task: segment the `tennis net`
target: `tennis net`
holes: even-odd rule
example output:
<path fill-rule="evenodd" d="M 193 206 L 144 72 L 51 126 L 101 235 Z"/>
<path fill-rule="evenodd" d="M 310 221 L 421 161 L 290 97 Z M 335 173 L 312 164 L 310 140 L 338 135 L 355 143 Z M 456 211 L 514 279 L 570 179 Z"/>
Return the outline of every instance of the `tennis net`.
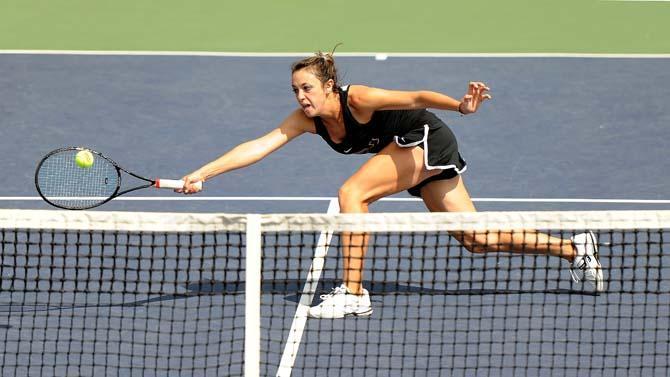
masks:
<path fill-rule="evenodd" d="M 595 375 L 667 375 L 670 371 L 670 255 L 664 250 L 670 226 L 670 211 L 547 212 L 496 212 L 469 214 L 251 215 L 0 210 L 1 279 L 0 284 L 0 365 L 3 375 L 193 375 L 331 376 Z M 456 240 L 468 234 L 484 235 L 485 250 L 505 249 L 507 245 L 486 244 L 510 234 L 527 238 L 537 229 L 569 242 L 574 235 L 590 229 L 596 234 L 605 283 L 602 293 L 571 279 L 568 262 L 557 257 L 501 252 L 471 253 Z M 372 316 L 337 319 L 307 318 L 308 307 L 320 303 L 320 296 L 342 283 L 345 251 L 365 242 L 363 285 L 371 294 Z M 550 248 L 535 241 L 526 251 Z"/>

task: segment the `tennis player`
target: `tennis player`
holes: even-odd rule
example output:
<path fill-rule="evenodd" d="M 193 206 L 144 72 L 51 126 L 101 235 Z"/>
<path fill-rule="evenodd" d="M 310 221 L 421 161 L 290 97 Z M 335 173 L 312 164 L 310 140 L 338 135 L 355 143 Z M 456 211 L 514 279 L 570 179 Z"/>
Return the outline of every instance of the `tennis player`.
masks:
<path fill-rule="evenodd" d="M 278 127 L 262 137 L 240 144 L 220 157 L 184 177 L 185 185 L 179 192 L 190 194 L 200 191 L 194 184 L 208 180 L 220 174 L 256 163 L 298 136 L 307 133 L 319 135 L 336 151 L 342 154 L 374 154 L 339 189 L 338 196 L 341 213 L 366 213 L 370 204 L 381 198 L 406 190 L 412 195 L 422 198 L 429 211 L 476 211 L 461 175 L 466 169 L 466 163 L 460 155 L 454 134 L 439 118 L 425 109 L 432 108 L 470 114 L 475 113 L 485 101 L 491 99 L 488 86 L 481 82 L 470 82 L 465 95 L 459 100 L 432 91 L 396 91 L 358 85 L 339 85 L 333 54 L 319 52 L 292 64 L 292 88 L 299 106 Z M 603 274 L 598 258 L 597 243 L 593 233 L 578 234 L 569 241 L 536 232 L 508 234 L 474 234 L 470 232 L 452 233 L 469 251 L 476 253 L 507 251 L 519 253 L 548 254 L 566 259 L 570 264 L 570 272 L 575 282 L 586 281 L 598 291 L 604 290 Z M 343 284 L 322 297 L 323 301 L 309 310 L 309 316 L 317 318 L 339 318 L 347 316 L 369 316 L 372 312 L 368 291 L 362 287 L 363 258 L 366 251 L 367 237 L 362 234 L 343 234 L 344 273 Z"/>

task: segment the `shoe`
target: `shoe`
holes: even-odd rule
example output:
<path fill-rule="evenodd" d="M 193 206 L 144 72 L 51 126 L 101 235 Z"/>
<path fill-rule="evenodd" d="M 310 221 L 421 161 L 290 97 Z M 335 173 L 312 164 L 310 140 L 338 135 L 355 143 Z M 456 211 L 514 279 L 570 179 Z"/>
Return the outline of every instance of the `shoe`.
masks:
<path fill-rule="evenodd" d="M 598 292 L 604 291 L 604 281 L 602 267 L 599 261 L 598 249 L 596 237 L 593 232 L 589 231 L 590 232 L 578 234 L 571 238 L 576 251 L 576 255 L 570 267 L 570 272 L 574 281 L 577 282 L 583 281 L 587 282 Z"/>
<path fill-rule="evenodd" d="M 330 293 L 320 296 L 323 301 L 319 305 L 308 308 L 308 317 L 313 318 L 330 318 L 328 319 L 343 318 L 349 316 L 363 317 L 371 315 L 373 311 L 371 305 L 368 291 L 364 289 L 362 295 L 358 295 L 352 294 L 346 286 L 343 284 L 338 287 L 335 287 Z"/>

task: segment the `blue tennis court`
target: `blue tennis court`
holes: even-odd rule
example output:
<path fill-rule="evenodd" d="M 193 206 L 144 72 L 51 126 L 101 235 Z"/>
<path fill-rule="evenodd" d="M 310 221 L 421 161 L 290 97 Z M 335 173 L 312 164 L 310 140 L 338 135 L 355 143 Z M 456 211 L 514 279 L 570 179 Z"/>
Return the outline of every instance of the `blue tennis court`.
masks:
<path fill-rule="evenodd" d="M 385 276 L 389 263 L 401 266 L 416 251 L 410 246 L 422 242 L 423 252 L 445 248 L 451 253 L 460 253 L 448 240 L 394 240 L 402 246 L 382 248 L 370 261 L 366 279 L 377 310 L 371 320 L 361 318 L 325 323 L 307 319 L 299 346 L 292 375 L 310 375 L 310 369 L 324 375 L 405 375 L 405 367 L 416 375 L 490 375 L 541 374 L 548 364 L 553 375 L 582 375 L 573 363 L 591 363 L 591 376 L 666 371 L 669 338 L 668 266 L 661 235 L 635 235 L 625 239 L 602 233 L 603 252 L 611 253 L 610 271 L 625 292 L 596 295 L 574 290 L 564 267 L 542 259 L 496 257 L 436 259 L 436 265 L 412 267 L 396 276 Z M 458 98 L 471 80 L 482 80 L 490 86 L 493 99 L 472 117 L 437 111 L 458 137 L 461 152 L 469 166 L 464 179 L 479 211 L 670 210 L 667 191 L 670 181 L 666 160 L 670 117 L 669 58 L 504 57 L 391 57 L 386 60 L 345 56 L 336 59 L 344 81 L 392 89 L 423 89 L 441 91 Z M 143 175 L 179 178 L 242 142 L 269 132 L 296 106 L 289 82 L 292 57 L 77 55 L 0 54 L 0 80 L 0 108 L 3 115 L 1 155 L 8 183 L 0 192 L 2 209 L 50 209 L 35 193 L 34 167 L 44 154 L 60 146 L 80 145 L 104 152 L 129 170 Z M 66 243 L 66 239 L 32 239 L 28 234 L 15 236 L 26 244 L 20 255 L 3 255 L 3 284 L 16 277 L 34 286 L 1 286 L 0 336 L 16 341 L 18 350 L 4 349 L 6 365 L 38 363 L 23 352 L 43 349 L 57 369 L 11 368 L 16 374 L 145 375 L 178 374 L 185 369 L 194 375 L 242 375 L 244 321 L 242 280 L 243 240 L 200 240 L 197 263 L 180 259 L 178 241 L 160 240 L 160 250 L 142 248 L 143 236 L 126 240 L 138 254 L 126 261 L 105 247 L 62 248 L 61 254 L 45 259 L 36 250 L 42 245 Z M 319 137 L 306 134 L 256 165 L 207 181 L 203 194 L 186 198 L 169 192 L 145 191 L 115 200 L 96 210 L 201 213 L 326 213 L 339 187 L 368 157 L 336 155 Z M 287 275 L 262 281 L 262 307 L 265 374 L 276 375 L 312 259 L 322 233 L 312 232 L 308 241 L 277 238 L 279 252 L 267 261 Z M 543 347 L 562 347 L 572 356 L 573 339 L 567 331 L 561 340 L 541 329 L 571 328 L 571 316 L 588 309 L 620 320 L 596 325 L 604 336 L 587 341 L 604 349 L 579 349 L 572 361 L 542 356 Z M 424 212 L 423 204 L 402 193 L 372 206 L 372 212 Z M 330 289 L 338 278 L 338 256 L 329 250 L 317 293 Z M 509 280 L 504 271 L 518 271 L 519 286 L 453 286 L 444 282 Z M 524 286 L 524 265 L 551 272 L 543 284 Z M 22 327 L 67 328 L 54 334 L 46 330 L 30 343 L 20 339 Z M 628 244 L 647 243 L 646 257 L 636 259 L 627 248 L 607 248 L 608 244 Z M 232 251 L 231 265 L 219 265 L 216 248 L 223 241 Z M 529 353 L 526 370 L 517 370 L 506 360 L 516 353 Z M 407 311 L 400 322 L 393 307 L 422 307 L 422 300 L 433 312 Z M 103 286 L 108 273 L 138 286 Z M 600 313 L 609 301 L 625 302 L 622 312 Z M 557 310 L 560 323 L 544 324 L 542 313 Z M 160 287 L 144 286 L 144 281 L 164 278 L 175 283 Z M 651 336 L 658 348 L 630 340 Z M 58 289 L 65 292 L 58 303 L 46 303 Z M 475 274 L 487 266 L 497 266 L 489 277 Z M 97 312 L 98 324 L 86 323 L 87 313 Z M 661 281 L 654 287 L 638 287 L 637 281 Z M 175 269 L 173 276 L 158 276 L 154 270 Z M 516 338 L 511 349 L 495 338 Z M 201 330 L 215 346 L 200 345 Z M 122 346 L 139 336 L 136 351 Z M 622 361 L 611 357 L 619 352 L 635 356 Z M 24 266 L 6 277 L 7 266 Z M 288 258 L 301 244 L 301 258 Z M 114 244 L 103 237 L 89 244 Z M 49 285 L 51 280 L 66 281 L 64 286 Z M 430 338 L 447 334 L 451 342 Z M 421 276 L 425 268 L 439 276 Z M 337 335 L 319 340 L 319 332 Z M 448 275 L 465 269 L 469 276 Z M 76 284 L 90 284 L 82 294 Z M 54 263 L 61 275 L 51 276 Z M 520 324 L 518 318 L 538 318 Z M 509 313 L 510 306 L 526 311 Z M 171 340 L 171 333 L 187 334 Z M 67 369 L 67 363 L 85 366 Z M 388 237 L 377 242 L 388 245 Z"/>

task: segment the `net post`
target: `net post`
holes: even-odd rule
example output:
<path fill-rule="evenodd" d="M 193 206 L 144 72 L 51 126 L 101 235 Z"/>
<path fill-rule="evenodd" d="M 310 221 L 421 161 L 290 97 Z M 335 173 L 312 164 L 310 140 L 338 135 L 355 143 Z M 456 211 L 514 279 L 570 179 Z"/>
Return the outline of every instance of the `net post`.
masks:
<path fill-rule="evenodd" d="M 245 377 L 258 377 L 260 374 L 260 306 L 261 284 L 261 249 L 262 245 L 261 226 L 261 215 L 251 214 L 247 216 L 246 241 L 246 257 L 245 272 L 246 276 L 245 307 L 245 338 L 244 361 L 244 373 Z"/>

